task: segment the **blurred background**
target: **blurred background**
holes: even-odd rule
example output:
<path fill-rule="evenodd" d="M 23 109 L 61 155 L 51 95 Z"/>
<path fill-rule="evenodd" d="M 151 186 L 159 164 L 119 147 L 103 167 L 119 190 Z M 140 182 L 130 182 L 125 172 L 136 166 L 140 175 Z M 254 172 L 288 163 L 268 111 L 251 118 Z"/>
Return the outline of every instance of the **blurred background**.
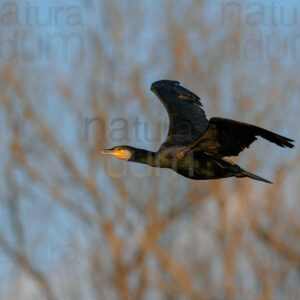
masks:
<path fill-rule="evenodd" d="M 300 299 L 300 189 L 298 140 L 299 135 L 300 5 L 298 1 L 228 1 L 174 0 L 28 1 L 10 2 L 3 0 L 0 5 L 0 177 L 0 299 L 86 299 L 221 299 Z M 125 144 L 156 151 L 166 136 L 168 125 L 167 114 L 158 99 L 150 91 L 150 83 L 160 79 L 175 79 L 200 96 L 208 117 L 221 116 L 255 124 L 294 139 L 295 149 L 284 149 L 260 139 L 234 160 L 244 168 L 274 182 L 270 185 L 248 179 L 230 179 L 206 181 L 193 181 L 180 176 L 170 170 L 162 170 L 98 155 L 101 148 Z"/>

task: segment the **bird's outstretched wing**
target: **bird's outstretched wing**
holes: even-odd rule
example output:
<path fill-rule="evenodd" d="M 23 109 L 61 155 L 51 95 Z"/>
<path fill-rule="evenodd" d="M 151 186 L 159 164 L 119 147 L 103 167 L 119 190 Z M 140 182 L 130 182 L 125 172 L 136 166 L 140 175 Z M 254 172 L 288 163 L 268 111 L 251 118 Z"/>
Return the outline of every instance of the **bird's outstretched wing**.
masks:
<path fill-rule="evenodd" d="M 161 149 L 165 147 L 178 146 L 186 146 L 196 141 L 203 133 L 207 129 L 208 122 L 199 97 L 190 91 L 180 85 L 178 81 L 166 80 L 162 80 L 152 83 L 151 89 L 158 97 L 163 104 L 167 111 L 170 120 L 168 135 L 166 141 L 161 145 Z"/>
<path fill-rule="evenodd" d="M 223 118 L 211 118 L 207 129 L 201 137 L 188 148 L 193 151 L 200 151 L 216 157 L 237 156 L 242 151 L 250 146 L 250 144 L 256 140 L 258 135 L 263 138 L 282 147 L 287 147 L 291 148 L 295 146 L 292 144 L 293 140 L 282 136 L 262 128 L 249 124 Z"/>

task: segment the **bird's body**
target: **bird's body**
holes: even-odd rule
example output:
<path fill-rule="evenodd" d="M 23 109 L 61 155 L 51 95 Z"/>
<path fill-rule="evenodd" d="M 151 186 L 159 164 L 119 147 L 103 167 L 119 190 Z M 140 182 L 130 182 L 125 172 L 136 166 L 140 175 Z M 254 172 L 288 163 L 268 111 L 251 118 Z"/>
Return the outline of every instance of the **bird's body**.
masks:
<path fill-rule="evenodd" d="M 207 120 L 198 96 L 181 86 L 178 81 L 164 80 L 160 80 L 152 84 L 151 89 L 158 97 L 165 107 L 168 113 L 170 122 L 168 134 L 166 141 L 162 144 L 157 152 L 154 152 L 129 146 L 118 146 L 101 152 L 104 154 L 109 154 L 121 159 L 146 164 L 154 167 L 167 168 L 172 169 L 181 175 L 191 179 L 199 180 L 210 179 L 216 179 L 230 177 L 248 177 L 269 183 L 271 182 L 244 170 L 226 158 L 228 156 L 236 156 L 260 136 L 282 147 L 293 147 L 292 140 L 257 126 L 228 119 L 220 118 L 213 118 Z"/>
<path fill-rule="evenodd" d="M 229 177 L 234 174 L 234 165 L 224 159 L 216 158 L 206 155 L 200 152 L 191 152 L 181 158 L 177 158 L 175 154 L 169 152 L 166 159 L 162 160 L 165 162 L 164 167 L 176 170 L 180 174 L 185 177 L 192 179 L 200 180 L 207 179 L 215 179 Z M 164 152 L 160 155 L 164 157 Z"/>

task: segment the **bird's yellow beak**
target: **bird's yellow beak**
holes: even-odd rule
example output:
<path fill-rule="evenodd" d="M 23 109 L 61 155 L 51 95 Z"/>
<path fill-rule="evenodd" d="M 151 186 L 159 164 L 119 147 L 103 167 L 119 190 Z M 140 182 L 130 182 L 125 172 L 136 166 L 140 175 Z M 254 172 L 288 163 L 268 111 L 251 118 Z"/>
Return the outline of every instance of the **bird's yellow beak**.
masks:
<path fill-rule="evenodd" d="M 102 155 L 111 155 L 119 159 L 128 160 L 130 158 L 131 154 L 128 150 L 124 149 L 119 150 L 115 149 L 104 149 L 99 153 Z"/>
<path fill-rule="evenodd" d="M 117 151 L 109 149 L 104 149 L 100 151 L 100 154 L 103 155 L 114 155 Z"/>

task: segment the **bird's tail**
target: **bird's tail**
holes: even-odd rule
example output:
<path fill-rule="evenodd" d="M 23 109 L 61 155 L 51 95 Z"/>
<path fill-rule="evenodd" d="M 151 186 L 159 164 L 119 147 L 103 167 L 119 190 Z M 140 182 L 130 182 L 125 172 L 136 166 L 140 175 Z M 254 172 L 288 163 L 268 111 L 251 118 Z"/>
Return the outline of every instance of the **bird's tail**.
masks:
<path fill-rule="evenodd" d="M 240 173 L 235 175 L 237 177 L 247 177 L 260 181 L 265 182 L 271 184 L 273 183 L 259 176 L 244 170 Z"/>

